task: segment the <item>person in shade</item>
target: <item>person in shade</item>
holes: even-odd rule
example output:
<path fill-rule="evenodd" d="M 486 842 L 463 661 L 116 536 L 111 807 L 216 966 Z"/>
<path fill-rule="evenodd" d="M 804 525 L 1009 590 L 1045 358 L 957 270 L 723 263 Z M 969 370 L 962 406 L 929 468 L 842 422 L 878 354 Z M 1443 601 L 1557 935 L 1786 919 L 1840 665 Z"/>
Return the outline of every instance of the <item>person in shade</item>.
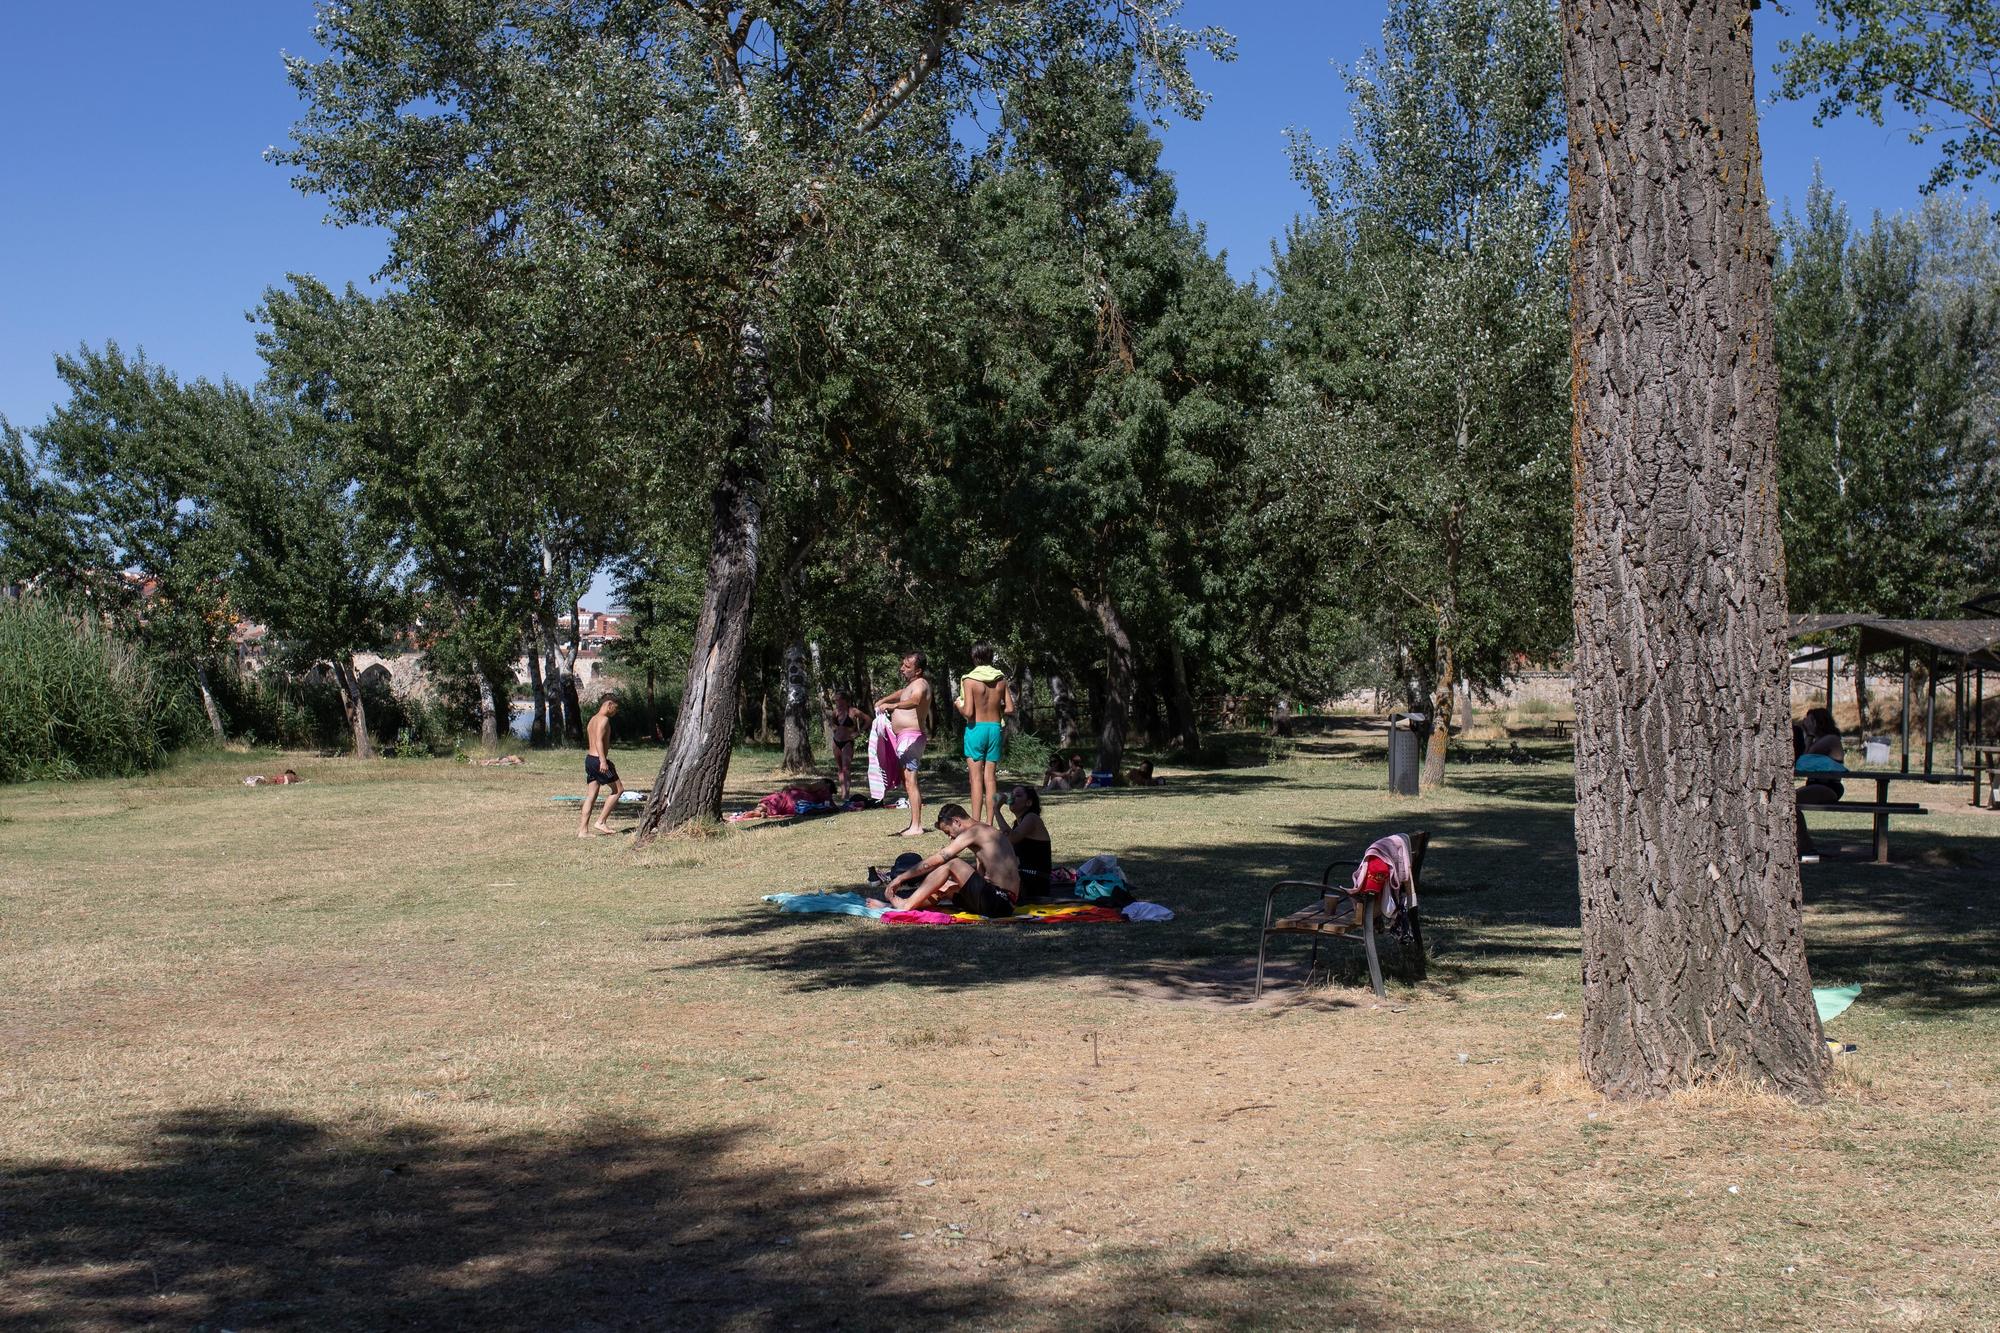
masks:
<path fill-rule="evenodd" d="M 843 804 L 852 798 L 851 779 L 856 737 L 866 723 L 864 716 L 854 708 L 850 694 L 843 690 L 835 693 L 833 705 L 827 716 L 827 730 L 836 761 L 837 778 Z"/>
<path fill-rule="evenodd" d="M 1018 859 L 1006 834 L 995 827 L 972 819 L 963 806 L 948 803 L 939 813 L 936 828 L 949 839 L 945 847 L 886 883 L 881 900 L 871 900 L 870 905 L 909 911 L 935 909 L 947 900 L 954 910 L 995 918 L 1012 916 L 1021 894 Z M 960 858 L 967 849 L 975 854 L 971 864 Z"/>
<path fill-rule="evenodd" d="M 1039 795 L 1031 786 L 1023 784 L 1012 786 L 1007 809 L 1014 816 L 1010 825 L 1005 812 L 999 816 L 999 826 L 1006 834 L 1018 860 L 1022 902 L 1044 901 L 1051 895 L 1052 841 L 1042 816 Z"/>
<path fill-rule="evenodd" d="M 1804 780 L 1796 795 L 1796 805 L 1828 805 L 1840 801 L 1845 792 L 1839 775 L 1844 772 L 1844 751 L 1838 725 L 1829 709 L 1817 707 L 1807 711 L 1802 721 L 1794 725 L 1795 773 Z M 1820 858 L 1801 811 L 1795 809 L 1795 821 L 1800 861 L 1805 864 L 1817 863 Z"/>

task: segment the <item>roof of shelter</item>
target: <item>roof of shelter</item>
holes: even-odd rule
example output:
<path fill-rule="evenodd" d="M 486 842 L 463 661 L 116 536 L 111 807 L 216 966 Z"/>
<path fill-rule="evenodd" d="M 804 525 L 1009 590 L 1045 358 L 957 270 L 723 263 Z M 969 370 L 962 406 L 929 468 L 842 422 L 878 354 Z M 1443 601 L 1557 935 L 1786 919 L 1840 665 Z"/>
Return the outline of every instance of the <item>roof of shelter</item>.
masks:
<path fill-rule="evenodd" d="M 1841 613 L 1837 614 L 1792 614 L 1788 620 L 1788 634 L 1794 639 L 1817 633 L 1831 632 L 1875 621 L 1878 617 L 1868 614 Z"/>
<path fill-rule="evenodd" d="M 1954 620 L 1916 620 L 1868 619 L 1861 621 L 1860 647 L 1863 652 L 1910 646 L 1933 649 L 1940 653 L 1966 659 L 1966 664 L 2000 669 L 2000 618 Z"/>

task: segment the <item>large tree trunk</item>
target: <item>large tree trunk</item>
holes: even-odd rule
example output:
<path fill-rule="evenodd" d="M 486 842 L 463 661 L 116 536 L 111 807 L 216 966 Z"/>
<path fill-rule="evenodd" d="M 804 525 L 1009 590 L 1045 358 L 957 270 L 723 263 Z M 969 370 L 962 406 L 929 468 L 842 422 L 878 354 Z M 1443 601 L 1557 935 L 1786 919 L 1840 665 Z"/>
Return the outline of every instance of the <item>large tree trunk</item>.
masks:
<path fill-rule="evenodd" d="M 1052 706 L 1056 721 L 1058 746 L 1067 748 L 1077 744 L 1079 729 L 1075 696 L 1068 677 L 1059 669 L 1050 672 L 1047 679 L 1052 699 Z"/>
<path fill-rule="evenodd" d="M 785 648 L 783 691 L 783 742 L 782 771 L 789 773 L 810 772 L 814 766 L 810 737 L 811 695 L 807 650 L 803 642 L 795 640 Z"/>
<path fill-rule="evenodd" d="M 551 745 L 570 735 L 571 720 L 567 709 L 553 613 L 543 609 L 539 625 L 543 666 L 544 688 L 548 696 L 548 729 Z"/>
<path fill-rule="evenodd" d="M 1148 747 L 1157 747 L 1165 737 L 1167 729 L 1162 710 L 1162 697 L 1159 685 L 1159 673 L 1154 663 L 1149 660 L 1147 670 L 1138 672 L 1135 678 L 1133 718 L 1136 733 L 1142 744 Z"/>
<path fill-rule="evenodd" d="M 1771 228 L 1755 128 L 1750 0 L 1661 0 L 1643 7 L 1604 0 L 1563 0 L 1571 191 L 1575 486 L 1576 820 L 1584 946 L 1581 1064 L 1592 1085 L 1617 1096 L 1650 1096 L 1707 1081 L 1743 1076 L 1805 1099 L 1822 1095 L 1828 1069 L 1804 954 L 1788 736 L 1784 571 L 1776 498 Z"/>
<path fill-rule="evenodd" d="M 1087 600 L 1086 607 L 1097 619 L 1104 639 L 1105 667 L 1103 678 L 1103 701 L 1099 716 L 1099 733 L 1095 767 L 1099 772 L 1117 772 L 1121 766 L 1128 733 L 1134 682 L 1134 655 L 1130 637 L 1114 600 L 1108 591 Z"/>
<path fill-rule="evenodd" d="M 206 664 L 197 661 L 195 668 L 196 680 L 201 701 L 215 741 L 221 744 L 226 738 L 222 718 L 208 676 Z"/>
<path fill-rule="evenodd" d="M 735 720 L 737 688 L 756 586 L 762 478 L 756 470 L 734 462 L 726 464 L 711 496 L 713 534 L 705 575 L 705 594 L 696 626 L 688 673 L 672 739 L 645 807 L 637 837 L 640 844 L 697 818 L 719 818 Z"/>
<path fill-rule="evenodd" d="M 374 755 L 359 679 L 351 654 L 342 659 L 336 659 L 333 664 L 337 684 L 340 689 L 344 713 L 351 730 L 355 758 L 360 759 L 372 759 Z"/>
<path fill-rule="evenodd" d="M 581 746 L 586 742 L 586 723 L 581 702 L 576 666 L 581 644 L 580 608 L 572 603 L 568 641 L 556 650 L 556 659 L 560 672 L 560 693 L 564 715 L 564 732 L 570 743 Z"/>
<path fill-rule="evenodd" d="M 550 735 L 549 700 L 543 673 L 534 638 L 531 633 L 526 646 L 525 656 L 532 697 L 532 714 L 530 736 L 530 744 L 538 749 L 548 745 Z"/>
<path fill-rule="evenodd" d="M 1455 657 L 1448 640 L 1440 644 L 1440 669 L 1438 677 L 1431 687 L 1429 707 L 1431 728 L 1427 742 L 1425 759 L 1420 772 L 1420 785 L 1428 789 L 1443 782 L 1454 712 L 1457 677 Z"/>
<path fill-rule="evenodd" d="M 865 713 L 876 696 L 871 687 L 865 648 L 858 642 L 854 645 L 852 664 L 853 678 L 851 682 L 852 702 Z"/>
<path fill-rule="evenodd" d="M 505 697 L 496 695 L 492 674 L 482 668 L 476 668 L 479 679 L 479 713 L 481 746 L 490 751 L 498 748 L 500 736 L 500 715 Z"/>
<path fill-rule="evenodd" d="M 1169 639 L 1167 651 L 1167 662 L 1170 686 L 1171 749 L 1189 757 L 1198 754 L 1201 747 L 1198 715 L 1183 651 L 1178 641 Z"/>

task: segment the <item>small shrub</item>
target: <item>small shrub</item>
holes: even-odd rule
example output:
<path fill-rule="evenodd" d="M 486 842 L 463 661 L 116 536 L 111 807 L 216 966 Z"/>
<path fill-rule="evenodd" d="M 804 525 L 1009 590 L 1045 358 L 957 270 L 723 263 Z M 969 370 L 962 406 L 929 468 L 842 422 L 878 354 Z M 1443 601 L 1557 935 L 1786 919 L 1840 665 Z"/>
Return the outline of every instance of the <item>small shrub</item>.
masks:
<path fill-rule="evenodd" d="M 1005 756 L 1005 771 L 1019 781 L 1039 785 L 1047 770 L 1048 762 L 1056 750 L 1048 741 L 1022 730 L 1009 741 Z"/>
<path fill-rule="evenodd" d="M 1547 717 L 1555 712 L 1555 707 L 1549 700 L 1538 697 L 1531 697 L 1522 701 L 1518 708 L 1518 712 L 1525 717 L 1535 718 Z"/>

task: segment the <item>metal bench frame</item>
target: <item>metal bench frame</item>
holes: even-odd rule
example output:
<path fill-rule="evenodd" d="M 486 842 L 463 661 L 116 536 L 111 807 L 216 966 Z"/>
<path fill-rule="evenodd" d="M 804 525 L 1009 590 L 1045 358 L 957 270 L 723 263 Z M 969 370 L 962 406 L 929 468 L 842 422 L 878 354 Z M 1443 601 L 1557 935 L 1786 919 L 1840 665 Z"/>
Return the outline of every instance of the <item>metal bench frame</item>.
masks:
<path fill-rule="evenodd" d="M 1360 863 L 1351 859 L 1329 863 L 1319 881 L 1283 880 L 1273 884 L 1266 896 L 1254 995 L 1261 999 L 1269 941 L 1274 934 L 1301 933 L 1313 936 L 1313 951 L 1307 974 L 1308 984 L 1316 973 L 1321 939 L 1360 936 L 1365 951 L 1372 987 L 1378 998 L 1386 998 L 1377 945 L 1380 918 L 1379 894 L 1356 894 L 1334 883 L 1333 872 L 1343 867 L 1351 869 Z M 1428 843 L 1428 832 L 1420 830 L 1409 834 L 1412 882 L 1397 898 L 1402 924 L 1389 933 L 1399 940 L 1415 980 L 1422 981 L 1427 971 L 1419 908 L 1414 904 Z M 1276 896 L 1285 889 L 1310 889 L 1321 901 L 1274 920 Z"/>

